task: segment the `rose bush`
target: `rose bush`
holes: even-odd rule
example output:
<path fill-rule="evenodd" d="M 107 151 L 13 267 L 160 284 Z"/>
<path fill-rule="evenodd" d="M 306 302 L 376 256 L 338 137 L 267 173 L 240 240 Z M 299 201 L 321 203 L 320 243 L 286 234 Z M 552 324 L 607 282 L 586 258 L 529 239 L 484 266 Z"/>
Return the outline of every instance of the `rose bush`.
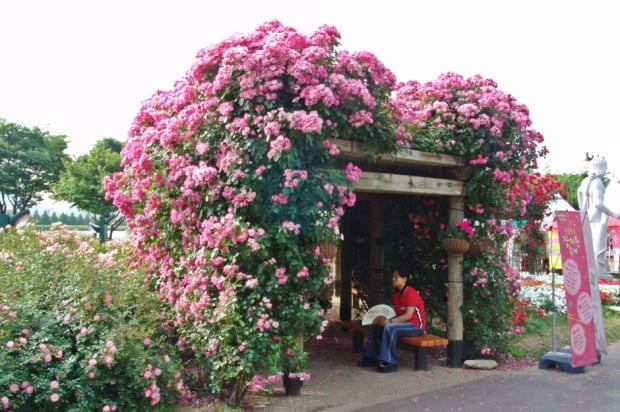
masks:
<path fill-rule="evenodd" d="M 59 225 L 53 225 L 49 231 L 40 232 L 33 227 L 0 229 L 0 409 L 17 411 L 166 410 L 185 390 L 178 374 L 180 363 L 175 347 L 171 343 L 170 329 L 164 328 L 166 308 L 156 294 L 143 283 L 144 272 L 133 264 L 133 252 L 127 243 L 109 242 L 103 246 L 93 239 L 87 239 Z"/>
<path fill-rule="evenodd" d="M 318 251 L 309 245 L 335 235 L 345 207 L 354 206 L 356 198 L 350 187 L 360 178 L 361 170 L 351 163 L 335 169 L 333 163 L 340 150 L 331 140 L 340 138 L 362 142 L 369 154 L 390 153 L 408 144 L 409 135 L 392 116 L 390 95 L 396 79 L 372 54 L 337 51 L 339 34 L 334 27 L 323 26 L 307 37 L 275 21 L 260 26 L 254 33 L 231 38 L 200 52 L 186 76 L 167 92 L 158 92 L 145 102 L 134 123 L 122 156 L 122 171 L 105 182 L 107 194 L 126 217 L 142 262 L 150 266 L 152 279 L 159 287 L 160 295 L 173 305 L 181 343 L 192 350 L 207 374 L 209 390 L 225 397 L 232 404 L 238 404 L 251 383 L 256 390 L 259 373 L 274 376 L 281 371 L 281 360 L 287 351 L 300 352 L 296 337 L 317 338 L 324 322 L 315 295 L 333 278 Z"/>

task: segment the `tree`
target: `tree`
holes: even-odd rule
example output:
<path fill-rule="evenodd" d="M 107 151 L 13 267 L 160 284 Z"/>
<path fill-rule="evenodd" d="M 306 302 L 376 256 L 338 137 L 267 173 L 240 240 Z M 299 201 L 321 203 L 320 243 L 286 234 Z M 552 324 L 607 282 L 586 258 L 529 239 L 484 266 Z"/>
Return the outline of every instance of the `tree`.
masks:
<path fill-rule="evenodd" d="M 51 219 L 47 210 L 45 210 L 37 221 L 39 225 L 48 225 L 51 223 Z"/>
<path fill-rule="evenodd" d="M 103 178 L 121 170 L 120 163 L 120 153 L 123 147 L 123 143 L 113 138 L 105 138 L 98 141 L 88 154 L 80 156 L 74 161 L 65 163 L 65 169 L 60 175 L 58 182 L 52 186 L 52 198 L 56 200 L 62 200 L 70 203 L 74 206 L 91 214 L 94 222 L 93 229 L 99 233 L 103 227 L 107 233 L 100 233 L 103 240 L 106 236 L 110 240 L 113 232 L 123 221 L 112 202 L 106 200 L 102 182 Z"/>
<path fill-rule="evenodd" d="M 0 117 L 0 214 L 7 214 L 10 206 L 13 213 L 29 208 L 42 200 L 44 194 L 49 191 L 50 185 L 58 180 L 58 176 L 64 168 L 64 162 L 70 159 L 64 152 L 67 147 L 66 135 L 53 135 L 36 127 L 31 129 L 21 125 L 7 122 Z"/>
<path fill-rule="evenodd" d="M 557 175 L 557 179 L 566 185 L 566 199 L 569 204 L 573 207 L 578 210 L 579 209 L 577 195 L 577 191 L 580 184 L 587 175 L 587 171 L 582 173 L 574 174 L 563 174 Z"/>
<path fill-rule="evenodd" d="M 71 214 L 67 216 L 66 224 L 69 225 L 77 225 L 78 223 L 77 217 L 74 212 L 71 212 Z"/>
<path fill-rule="evenodd" d="M 88 225 L 89 221 L 87 215 L 80 213 L 77 218 L 77 225 Z"/>

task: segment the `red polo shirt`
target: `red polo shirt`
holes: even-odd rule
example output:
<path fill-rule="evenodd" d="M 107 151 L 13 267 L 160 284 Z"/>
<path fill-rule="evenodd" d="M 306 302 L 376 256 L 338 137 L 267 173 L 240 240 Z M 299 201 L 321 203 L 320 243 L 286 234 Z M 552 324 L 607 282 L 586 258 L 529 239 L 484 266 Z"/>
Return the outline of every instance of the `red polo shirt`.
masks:
<path fill-rule="evenodd" d="M 426 328 L 425 305 L 417 290 L 411 286 L 407 285 L 401 292 L 395 290 L 392 295 L 392 304 L 397 316 L 399 316 L 405 313 L 407 307 L 413 307 L 414 309 L 413 315 L 410 320 L 413 325 L 423 330 Z"/>

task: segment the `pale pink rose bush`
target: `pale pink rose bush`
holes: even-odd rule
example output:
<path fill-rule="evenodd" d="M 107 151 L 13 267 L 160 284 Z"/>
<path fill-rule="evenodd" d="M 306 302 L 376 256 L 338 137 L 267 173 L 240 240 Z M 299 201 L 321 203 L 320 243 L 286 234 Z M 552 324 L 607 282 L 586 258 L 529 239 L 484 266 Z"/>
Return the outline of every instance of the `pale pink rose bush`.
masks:
<path fill-rule="evenodd" d="M 392 118 L 390 94 L 396 77 L 372 54 L 337 51 L 339 32 L 333 27 L 324 26 L 308 36 L 274 21 L 262 25 L 253 33 L 232 38 L 199 52 L 195 63 L 171 91 L 158 92 L 145 102 L 135 120 L 122 156 L 123 171 L 104 182 L 108 196 L 126 217 L 142 262 L 148 263 L 162 298 L 175 307 L 175 325 L 208 374 L 210 391 L 227 396 L 230 403 L 238 403 L 251 382 L 264 382 L 254 375 L 279 373 L 284 338 L 301 335 L 312 339 L 320 333 L 321 317 L 318 304 L 311 299 L 331 275 L 321 256 L 313 254 L 309 244 L 333 236 L 345 208 L 356 204 L 351 182 L 359 180 L 362 171 L 353 165 L 334 168 L 335 156 L 340 152 L 333 139 L 356 140 L 365 143 L 370 153 L 389 153 L 409 144 L 410 135 Z M 270 299 L 271 307 L 261 304 L 266 296 Z"/>
<path fill-rule="evenodd" d="M 165 307 L 154 291 L 143 283 L 144 272 L 133 265 L 133 252 L 130 243 L 109 242 L 102 246 L 97 240 L 79 235 L 55 224 L 49 231 L 40 231 L 31 226 L 20 229 L 0 230 L 0 317 L 0 410 L 10 411 L 131 410 L 163 409 L 187 392 L 178 374 L 180 363 L 177 348 L 167 343 L 171 330 L 165 328 Z"/>

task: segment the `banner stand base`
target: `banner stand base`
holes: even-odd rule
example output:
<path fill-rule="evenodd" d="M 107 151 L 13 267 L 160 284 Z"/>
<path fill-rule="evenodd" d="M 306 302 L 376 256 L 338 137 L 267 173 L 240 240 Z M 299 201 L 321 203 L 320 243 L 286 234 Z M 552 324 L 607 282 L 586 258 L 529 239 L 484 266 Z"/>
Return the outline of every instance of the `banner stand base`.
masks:
<path fill-rule="evenodd" d="M 571 354 L 571 350 L 569 344 L 568 346 L 564 346 L 564 347 L 560 349 L 560 352 Z M 596 364 L 600 364 L 601 362 L 602 355 L 601 355 L 600 351 L 597 350 L 597 360 Z"/>
<path fill-rule="evenodd" d="M 539 369 L 547 369 L 551 367 L 559 367 L 563 371 L 569 373 L 585 373 L 585 366 L 577 367 L 573 367 L 571 364 L 571 357 L 570 353 L 562 352 L 547 352 L 541 359 L 539 362 Z"/>

